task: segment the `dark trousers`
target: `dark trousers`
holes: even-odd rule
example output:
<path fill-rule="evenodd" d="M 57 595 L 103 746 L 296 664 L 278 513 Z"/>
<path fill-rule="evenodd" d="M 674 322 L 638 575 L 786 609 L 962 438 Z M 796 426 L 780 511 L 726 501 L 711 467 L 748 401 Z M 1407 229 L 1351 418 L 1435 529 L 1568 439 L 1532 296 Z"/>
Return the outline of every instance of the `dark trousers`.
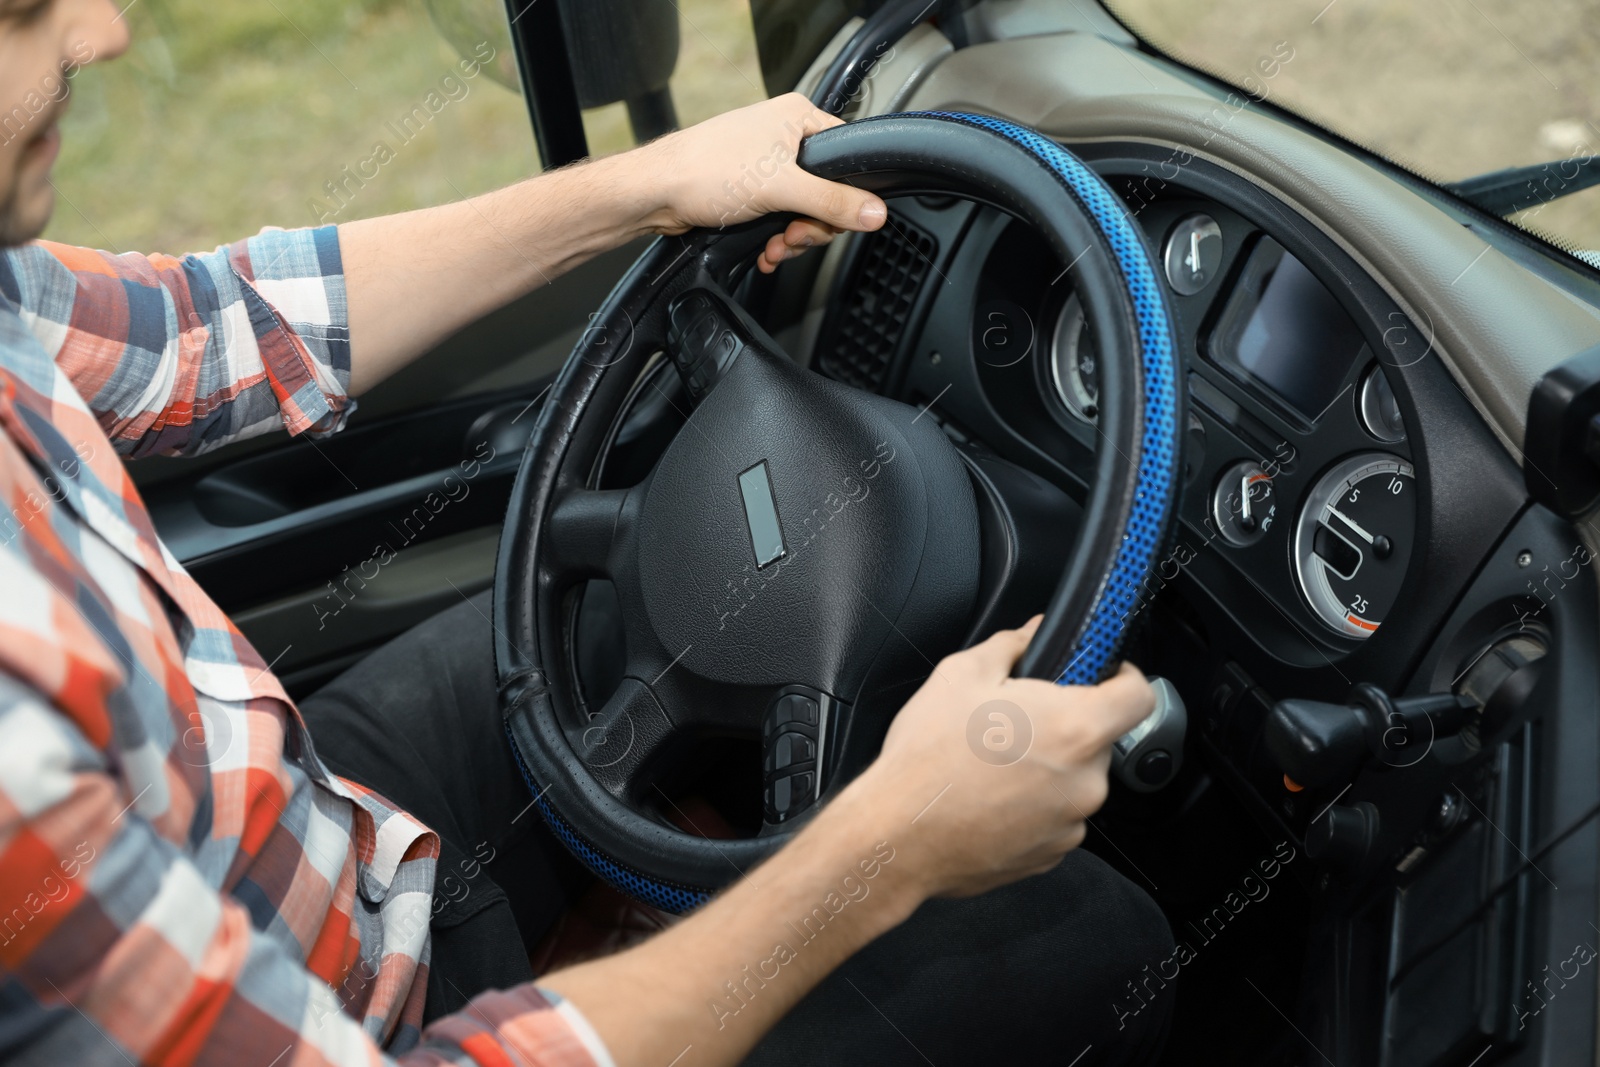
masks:
<path fill-rule="evenodd" d="M 1135 1003 L 1127 983 L 1172 952 L 1170 928 L 1154 901 L 1098 858 L 1080 848 L 1052 871 L 969 900 L 930 900 L 905 923 L 859 952 L 800 1003 L 755 1050 L 749 1064 L 939 1064 L 1030 1061 L 1076 1065 L 1140 1063 L 1153 1057 L 1172 1009 L 1170 988 L 1119 1029 L 1118 1004 Z M 430 1019 L 459 1009 L 471 995 L 533 979 L 527 954 L 590 878 L 547 830 L 515 765 L 497 708 L 487 593 L 437 615 L 375 652 L 300 704 L 319 754 L 332 770 L 381 793 L 439 832 L 442 845 L 432 924 L 433 949 L 425 1014 Z"/>

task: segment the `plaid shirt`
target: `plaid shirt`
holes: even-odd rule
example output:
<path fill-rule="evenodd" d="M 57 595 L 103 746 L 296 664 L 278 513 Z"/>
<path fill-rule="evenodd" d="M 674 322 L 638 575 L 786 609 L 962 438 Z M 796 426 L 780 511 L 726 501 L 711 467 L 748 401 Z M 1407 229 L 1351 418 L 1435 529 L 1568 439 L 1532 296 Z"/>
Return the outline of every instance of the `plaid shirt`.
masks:
<path fill-rule="evenodd" d="M 351 410 L 345 290 L 336 229 L 270 231 L 204 256 L 145 258 L 40 243 L 0 253 L 0 722 L 0 1060 L 9 1062 L 276 1065 L 407 1063 L 607 1065 L 605 1047 L 572 1005 L 531 986 L 481 995 L 465 1010 L 420 1030 L 430 946 L 429 921 L 439 841 L 429 829 L 379 796 L 333 775 L 319 762 L 300 716 L 266 662 L 162 545 L 120 455 L 192 454 L 277 427 L 316 434 L 337 431 Z"/>

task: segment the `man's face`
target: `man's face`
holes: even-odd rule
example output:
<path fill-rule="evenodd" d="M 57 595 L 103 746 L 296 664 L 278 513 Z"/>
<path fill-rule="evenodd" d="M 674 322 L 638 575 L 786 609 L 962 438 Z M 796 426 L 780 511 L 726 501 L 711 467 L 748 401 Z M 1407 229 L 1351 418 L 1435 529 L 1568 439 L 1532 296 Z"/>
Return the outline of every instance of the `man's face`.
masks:
<path fill-rule="evenodd" d="M 20 244 L 39 236 L 48 221 L 55 201 L 49 174 L 60 148 L 59 119 L 66 109 L 72 78 L 91 61 L 113 58 L 128 47 L 127 26 L 111 0 L 0 0 L 0 247 Z"/>

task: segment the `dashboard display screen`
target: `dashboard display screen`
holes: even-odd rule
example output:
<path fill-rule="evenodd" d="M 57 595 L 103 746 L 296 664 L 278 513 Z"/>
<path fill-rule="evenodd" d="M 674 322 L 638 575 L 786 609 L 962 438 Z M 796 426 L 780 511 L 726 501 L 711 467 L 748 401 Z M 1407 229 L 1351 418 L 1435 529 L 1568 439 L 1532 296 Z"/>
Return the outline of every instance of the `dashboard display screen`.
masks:
<path fill-rule="evenodd" d="M 1360 329 L 1324 285 L 1302 263 L 1270 238 L 1262 238 L 1250 257 L 1213 336 L 1211 350 L 1214 360 L 1257 382 L 1308 419 L 1317 419 L 1336 397 L 1346 376 L 1366 345 Z"/>

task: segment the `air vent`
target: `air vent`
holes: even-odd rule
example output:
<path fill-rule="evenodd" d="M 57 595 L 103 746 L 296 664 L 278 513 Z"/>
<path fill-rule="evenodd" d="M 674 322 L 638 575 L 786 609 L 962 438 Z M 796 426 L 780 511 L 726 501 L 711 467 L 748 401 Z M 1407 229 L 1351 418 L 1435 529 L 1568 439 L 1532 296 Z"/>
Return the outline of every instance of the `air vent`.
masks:
<path fill-rule="evenodd" d="M 937 255 L 937 242 L 924 230 L 891 213 L 886 225 L 876 232 L 859 236 L 854 262 L 841 288 L 838 308 L 818 347 L 817 366 L 831 377 L 860 388 L 877 391 L 883 388 L 919 291 Z"/>

